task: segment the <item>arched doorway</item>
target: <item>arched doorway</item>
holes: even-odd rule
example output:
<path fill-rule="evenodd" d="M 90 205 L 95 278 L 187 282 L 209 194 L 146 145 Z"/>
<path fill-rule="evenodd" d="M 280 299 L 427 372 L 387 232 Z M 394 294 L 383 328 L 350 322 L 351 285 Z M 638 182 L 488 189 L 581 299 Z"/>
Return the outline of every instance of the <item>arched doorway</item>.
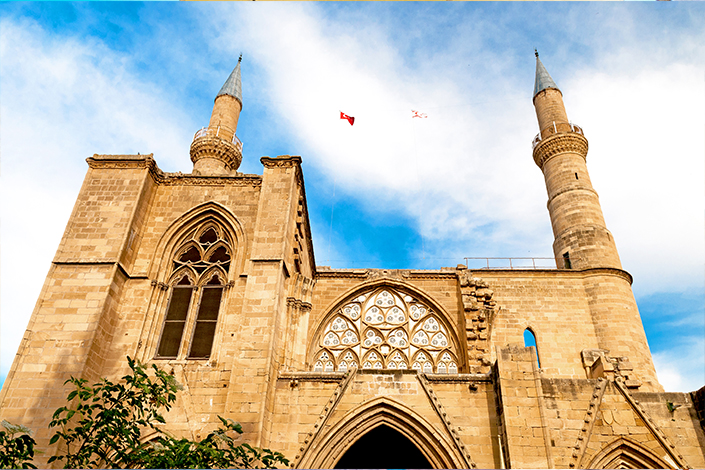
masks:
<path fill-rule="evenodd" d="M 395 429 L 383 424 L 369 431 L 356 441 L 345 453 L 337 463 L 335 468 L 351 468 L 360 469 L 383 468 L 404 468 L 427 469 L 434 468 L 421 451 L 407 438 Z"/>
<path fill-rule="evenodd" d="M 406 451 L 396 451 L 388 445 L 374 438 L 376 434 L 370 434 L 374 429 L 381 428 L 382 437 L 389 437 L 395 433 L 401 436 L 403 446 L 411 445 L 423 455 L 426 463 L 406 466 L 396 463 L 385 468 L 425 468 L 475 468 L 469 454 L 463 452 L 448 434 L 436 428 L 424 418 L 406 406 L 386 397 L 378 397 L 350 410 L 325 432 L 320 434 L 313 433 L 312 441 L 307 443 L 300 458 L 295 461 L 295 468 L 333 468 L 337 466 L 341 468 L 384 468 L 384 464 L 376 462 L 369 463 L 361 462 L 358 466 L 341 461 L 347 453 L 360 442 L 363 449 L 389 449 L 389 453 L 398 453 Z M 365 435 L 370 435 L 371 445 L 364 447 Z"/>

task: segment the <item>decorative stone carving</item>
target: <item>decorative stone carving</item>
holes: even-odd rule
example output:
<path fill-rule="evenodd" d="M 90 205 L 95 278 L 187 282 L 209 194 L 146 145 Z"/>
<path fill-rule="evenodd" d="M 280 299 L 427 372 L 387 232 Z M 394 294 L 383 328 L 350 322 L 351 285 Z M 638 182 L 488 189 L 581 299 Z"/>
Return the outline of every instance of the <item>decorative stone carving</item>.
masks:
<path fill-rule="evenodd" d="M 426 373 L 457 374 L 462 366 L 455 334 L 446 320 L 430 306 L 410 293 L 387 286 L 364 290 L 351 299 L 327 319 L 319 336 L 310 362 L 315 372 L 347 371 L 353 368 L 370 369 L 393 369 L 397 370 L 414 369 Z"/>
<path fill-rule="evenodd" d="M 393 269 L 389 270 L 385 269 L 368 269 L 367 272 L 368 279 L 373 280 L 383 278 L 387 278 L 399 280 L 407 279 L 409 276 L 409 270 L 403 270 Z"/>
<path fill-rule="evenodd" d="M 172 186 L 181 185 L 204 186 L 240 186 L 261 187 L 262 179 L 260 175 L 236 173 L 231 175 L 224 175 L 214 176 L 187 174 L 179 172 L 164 172 L 157 166 L 152 154 L 139 155 L 102 155 L 96 154 L 86 160 L 91 169 L 138 169 L 147 168 L 154 181 L 159 185 Z"/>
<path fill-rule="evenodd" d="M 302 160 L 300 156 L 280 155 L 279 157 L 273 158 L 266 156 L 261 157 L 260 161 L 265 168 L 287 168 L 300 167 Z"/>
<path fill-rule="evenodd" d="M 557 155 L 565 153 L 573 153 L 581 156 L 585 158 L 588 151 L 588 142 L 586 138 L 578 133 L 566 133 L 564 134 L 555 134 L 543 140 L 534 148 L 533 157 L 536 164 L 541 168 L 547 160 Z"/>
<path fill-rule="evenodd" d="M 198 137 L 191 143 L 190 152 L 191 161 L 195 164 L 200 160 L 206 158 L 211 158 L 223 162 L 226 171 L 236 171 L 240 166 L 242 159 L 242 154 L 240 148 L 233 143 L 216 136 L 206 135 L 208 136 Z"/>
<path fill-rule="evenodd" d="M 598 413 L 608 382 L 605 378 L 600 377 L 595 387 L 583 421 L 583 425 L 577 437 L 576 443 L 573 447 L 574 449 L 571 455 L 571 460 L 569 464 L 570 468 L 575 468 L 579 460 L 584 456 Z"/>

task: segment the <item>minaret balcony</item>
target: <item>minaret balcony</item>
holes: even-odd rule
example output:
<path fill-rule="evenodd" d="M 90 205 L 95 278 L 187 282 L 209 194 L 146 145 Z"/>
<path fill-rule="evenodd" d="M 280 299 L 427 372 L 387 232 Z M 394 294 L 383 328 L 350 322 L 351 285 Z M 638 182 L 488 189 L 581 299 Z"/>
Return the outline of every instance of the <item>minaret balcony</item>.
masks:
<path fill-rule="evenodd" d="M 243 144 L 238 138 L 233 130 L 223 126 L 204 127 L 196 132 L 190 148 L 191 159 L 194 164 L 194 172 L 201 174 L 226 174 L 238 169 L 242 160 L 242 152 Z"/>
<path fill-rule="evenodd" d="M 532 142 L 532 149 L 535 149 L 538 144 L 543 140 L 552 135 L 562 133 L 576 133 L 584 136 L 582 128 L 575 124 L 571 123 L 559 122 L 561 123 L 552 122 L 552 124 L 544 129 L 538 134 L 534 138 Z"/>
<path fill-rule="evenodd" d="M 219 126 L 215 127 L 204 127 L 195 133 L 194 137 L 194 141 L 200 138 L 209 137 L 217 137 L 233 144 L 240 153 L 242 153 L 243 144 L 237 136 L 236 137 L 235 131 L 224 126 Z"/>

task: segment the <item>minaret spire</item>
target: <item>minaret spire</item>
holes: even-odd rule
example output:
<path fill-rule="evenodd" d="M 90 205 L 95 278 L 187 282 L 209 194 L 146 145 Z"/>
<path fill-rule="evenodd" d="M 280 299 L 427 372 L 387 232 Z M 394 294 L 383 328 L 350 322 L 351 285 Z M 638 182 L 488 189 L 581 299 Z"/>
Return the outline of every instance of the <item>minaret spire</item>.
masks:
<path fill-rule="evenodd" d="M 216 98 L 223 95 L 228 95 L 233 97 L 240 102 L 241 107 L 242 105 L 242 89 L 241 70 L 240 66 L 242 59 L 242 54 L 240 54 L 237 64 L 224 84 L 216 96 Z"/>
<path fill-rule="evenodd" d="M 236 131 L 240 113 L 243 107 L 241 69 L 242 53 L 235 67 L 216 96 L 210 120 L 209 126 L 198 131 L 191 146 L 191 159 L 194 164 L 194 173 L 205 175 L 224 175 L 236 172 L 242 160 L 242 144 L 236 135 Z"/>
<path fill-rule="evenodd" d="M 557 86 L 548 72 L 540 60 L 538 52 L 535 48 L 536 64 L 536 70 L 534 90 L 533 97 L 536 97 L 537 94 L 542 91 L 549 88 L 554 89 L 560 92 L 559 88 Z"/>
<path fill-rule="evenodd" d="M 533 100 L 539 123 L 539 133 L 533 140 L 533 158 L 543 173 L 548 195 L 548 206 L 554 237 L 553 250 L 558 270 L 573 270 L 581 272 L 583 285 L 591 315 L 597 347 L 601 350 L 608 350 L 613 357 L 628 357 L 638 378 L 628 386 L 637 387 L 645 380 L 648 389 L 658 391 L 662 389 L 658 382 L 639 314 L 631 289 L 631 276 L 623 270 L 614 239 L 606 226 L 597 193 L 592 186 L 586 163 L 588 143 L 581 128 L 568 120 L 561 92 L 550 77 L 537 56 L 537 69 L 535 90 Z M 569 317 L 570 308 L 567 303 L 565 313 Z"/>
<path fill-rule="evenodd" d="M 539 124 L 540 133 L 534 139 L 534 160 L 544 174 L 549 199 L 548 204 L 555 239 L 553 248 L 558 268 L 579 269 L 600 267 L 622 269 L 614 241 L 606 227 L 597 194 L 591 185 L 586 164 L 588 144 L 581 128 L 568 120 L 561 93 L 541 62 L 536 51 L 536 80 L 533 100 Z"/>

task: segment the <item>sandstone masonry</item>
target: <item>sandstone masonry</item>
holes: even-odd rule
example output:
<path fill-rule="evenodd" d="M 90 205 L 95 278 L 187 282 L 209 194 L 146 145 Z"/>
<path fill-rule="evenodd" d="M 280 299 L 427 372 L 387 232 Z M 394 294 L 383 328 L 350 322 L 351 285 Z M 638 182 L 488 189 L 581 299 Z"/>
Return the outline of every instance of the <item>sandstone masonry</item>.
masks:
<path fill-rule="evenodd" d="M 569 122 L 560 92 L 538 57 L 534 99 L 540 130 L 534 142 L 533 158 L 545 176 L 557 269 L 468 269 L 464 266 L 434 270 L 333 269 L 316 267 L 300 156 L 262 157 L 262 176 L 238 173 L 243 148 L 235 133 L 242 106 L 240 61 L 216 98 L 209 126 L 196 133 L 190 154 L 195 167 L 191 174 L 162 172 L 151 155 L 94 155 L 70 219 L 0 397 L 0 418 L 35 429 L 42 466 L 58 450 L 49 444 L 48 422 L 69 393 L 63 382 L 71 375 L 93 380 L 124 375 L 127 355 L 168 369 L 184 387 L 166 421 L 168 431 L 199 440 L 218 425 L 218 414 L 242 422 L 245 441 L 284 452 L 294 468 L 332 468 L 372 429 L 401 436 L 435 468 L 705 468 L 702 394 L 664 393 L 656 375 L 631 285 L 632 277 L 623 269 L 585 166 L 588 144 L 581 128 Z M 535 336 L 537 346 L 523 347 L 526 329 Z"/>

